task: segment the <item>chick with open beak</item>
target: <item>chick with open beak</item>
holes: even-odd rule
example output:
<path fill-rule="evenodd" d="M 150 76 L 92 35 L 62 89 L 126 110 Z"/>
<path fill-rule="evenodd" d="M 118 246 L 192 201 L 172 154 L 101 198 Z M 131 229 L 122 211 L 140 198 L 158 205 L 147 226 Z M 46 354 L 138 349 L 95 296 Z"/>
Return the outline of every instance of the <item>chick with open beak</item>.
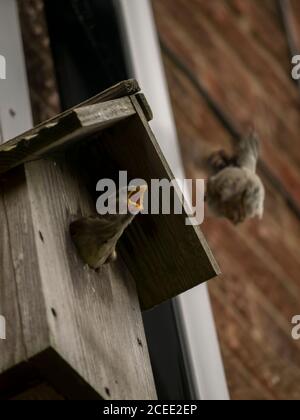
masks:
<path fill-rule="evenodd" d="M 116 194 L 109 198 L 110 202 L 115 202 L 114 208 L 117 209 L 116 214 L 110 214 L 88 217 L 77 220 L 70 225 L 70 233 L 73 241 L 82 259 L 89 267 L 97 270 L 103 265 L 115 261 L 117 257 L 116 246 L 119 240 L 127 227 L 131 224 L 134 219 L 143 209 L 144 196 L 147 190 L 147 185 L 136 186 L 129 189 L 121 190 Z M 122 206 L 127 208 L 127 212 L 121 213 L 119 210 Z"/>

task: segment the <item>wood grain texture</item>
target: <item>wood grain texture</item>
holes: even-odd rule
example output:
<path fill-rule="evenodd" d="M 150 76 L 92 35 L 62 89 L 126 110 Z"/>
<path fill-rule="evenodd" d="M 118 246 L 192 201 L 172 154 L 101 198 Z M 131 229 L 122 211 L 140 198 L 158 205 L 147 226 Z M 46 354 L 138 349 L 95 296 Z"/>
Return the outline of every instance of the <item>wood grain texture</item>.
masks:
<path fill-rule="evenodd" d="M 134 279 L 121 260 L 113 266 L 105 269 L 98 275 L 86 269 L 78 259 L 68 236 L 68 226 L 73 217 L 90 214 L 94 206 L 78 171 L 67 158 L 60 156 L 49 161 L 26 163 L 24 172 L 22 167 L 5 174 L 4 202 L 8 209 L 7 231 L 11 242 L 11 264 L 14 272 L 23 344 L 25 349 L 23 361 L 30 366 L 37 366 L 41 371 L 45 364 L 54 372 L 65 372 L 55 359 L 50 362 L 50 357 L 40 358 L 51 349 L 100 395 L 106 398 L 156 398 L 155 391 L 142 324 Z M 155 304 L 215 275 L 217 267 L 200 233 L 189 227 L 185 230 L 184 217 L 174 219 L 174 223 L 178 223 L 180 234 L 174 233 L 169 225 L 163 230 L 163 220 L 158 221 L 154 229 L 162 229 L 162 244 L 157 243 L 157 249 L 152 245 L 149 253 L 156 263 L 163 263 L 168 282 L 164 287 L 162 296 L 157 296 L 158 284 L 149 284 L 153 289 L 147 296 L 147 306 Z M 47 123 L 50 132 L 51 146 L 43 145 L 42 150 L 30 150 L 30 146 L 37 138 L 26 138 L 26 145 L 12 165 L 5 168 L 10 169 L 24 160 L 23 152 L 27 153 L 26 162 L 36 158 L 55 147 L 55 120 Z M 161 166 L 158 147 L 147 128 L 144 116 L 138 132 L 146 142 L 147 136 L 151 137 L 152 146 L 144 150 L 149 152 L 149 168 L 155 159 L 155 173 L 171 175 L 165 162 Z M 91 108 L 92 101 L 82 107 L 89 107 L 88 116 L 94 109 L 93 122 L 104 107 L 97 104 L 101 100 L 110 100 L 123 89 L 126 95 L 135 93 L 138 89 L 133 82 L 125 83 L 95 99 L 97 105 Z M 190 240 L 190 254 L 178 247 L 178 273 L 174 270 L 171 251 L 166 248 L 170 237 L 175 243 L 181 240 L 181 234 L 186 234 L 186 241 Z M 185 263 L 189 270 L 198 258 L 199 274 L 194 276 L 190 270 L 180 283 L 173 286 L 174 276 L 185 272 Z M 83 126 L 88 122 L 80 113 L 74 110 L 62 117 L 66 119 L 76 117 Z M 153 116 L 142 96 L 140 103 L 148 120 Z M 14 144 L 5 145 L 5 154 L 12 152 Z M 59 378 L 54 379 L 48 370 L 44 375 L 55 383 Z M 143 274 L 145 265 L 141 264 L 136 274 Z M 139 135 L 135 134 L 134 143 L 138 142 Z M 144 236 L 142 245 L 144 246 L 148 238 Z M 140 280 L 140 290 L 145 291 Z M 115 122 L 119 121 L 114 110 Z M 67 135 L 63 142 L 70 140 Z M 157 274 L 152 266 L 152 274 Z M 113 119 L 108 116 L 110 123 Z"/>
<path fill-rule="evenodd" d="M 299 27 L 300 15 L 300 11 L 299 2 L 292 0 L 279 0 L 279 4 L 281 9 L 281 12 L 289 46 L 290 52 L 290 58 L 295 55 L 299 55 L 300 51 L 300 31 Z"/>
<path fill-rule="evenodd" d="M 30 87 L 30 96 L 32 108 L 33 119 L 36 124 L 46 120 L 57 114 L 61 111 L 55 68 L 53 60 L 44 7 L 44 0 L 31 0 L 26 2 L 18 0 L 18 6 L 24 51 L 26 62 L 28 83 Z"/>
<path fill-rule="evenodd" d="M 82 106 L 71 110 L 15 138 L 0 146 L 0 174 L 23 163 L 35 160 L 64 146 L 69 146 L 76 141 L 81 140 L 98 132 L 114 124 L 135 114 L 135 111 L 128 97 L 123 98 L 101 103 Z"/>
<path fill-rule="evenodd" d="M 147 121 L 152 118 L 151 110 L 144 96 L 140 94 L 137 98 L 133 96 L 102 103 L 75 108 L 3 145 L 0 149 L 0 168 L 4 171 L 25 162 L 32 161 L 53 151 L 61 152 L 62 147 L 70 148 L 79 139 L 93 140 L 104 129 L 135 115 L 135 119 L 131 118 L 127 126 L 117 126 L 112 135 L 103 147 L 108 150 L 116 172 L 121 168 L 128 170 L 133 179 L 139 177 L 145 180 L 150 187 L 152 179 L 174 179 Z M 149 217 L 151 230 L 157 234 L 149 235 L 149 226 L 137 232 L 123 248 L 125 261 L 130 268 L 138 285 L 140 301 L 143 309 L 149 309 L 217 275 L 219 270 L 203 236 L 198 228 L 186 224 L 187 215 L 185 214 Z M 100 163 L 100 152 L 88 157 L 85 171 L 89 172 L 90 161 L 98 155 Z M 106 178 L 110 175 L 101 170 L 102 175 Z M 80 163 L 77 170 L 83 170 Z M 101 179 L 100 174 L 95 182 Z M 51 158 L 52 165 L 55 158 Z M 105 153 L 102 159 L 106 160 Z"/>
<path fill-rule="evenodd" d="M 146 119 L 148 122 L 152 120 L 154 116 L 151 108 L 144 94 L 142 93 L 138 93 L 135 95 L 134 96 L 138 102 L 144 114 Z"/>
<path fill-rule="evenodd" d="M 140 177 L 150 184 L 152 179 L 174 179 L 147 122 L 152 116 L 145 98 L 131 96 L 107 102 L 81 106 L 61 115 L 2 146 L 0 152 L 5 154 L 2 168 L 9 169 L 25 161 L 25 170 L 20 166 L 4 174 L 3 183 L 4 202 L 8 210 L 14 209 L 14 216 L 8 219 L 12 262 L 17 289 L 18 310 L 22 323 L 21 331 L 25 350 L 25 358 L 43 370 L 43 363 L 48 363 L 48 358 L 40 359 L 39 355 L 46 352 L 51 348 L 93 389 L 104 398 L 123 399 L 151 399 L 156 397 L 151 368 L 144 333 L 137 292 L 143 309 L 148 309 L 217 275 L 220 271 L 199 228 L 186 225 L 186 214 L 143 218 L 125 235 L 120 247 L 125 265 L 122 261 L 103 267 L 99 274 L 85 267 L 78 256 L 69 234 L 69 225 L 75 218 L 92 215 L 95 211 L 94 202 L 85 182 L 94 161 L 99 169 L 97 181 L 111 174 L 106 171 L 110 162 L 115 175 L 121 169 L 126 169 L 132 178 Z M 85 136 L 91 141 L 79 144 L 79 158 L 85 155 L 84 150 L 94 143 L 100 148 L 76 164 L 72 156 L 76 148 L 69 147 L 64 153 L 64 147 Z M 60 151 L 50 159 L 28 161 L 55 149 Z M 44 373 L 49 380 L 51 371 Z"/>
<path fill-rule="evenodd" d="M 22 329 L 22 325 L 20 313 L 18 305 L 16 280 L 15 275 L 12 258 L 11 242 L 9 233 L 7 208 L 6 208 L 1 184 L 0 203 L 0 236 L 1 240 L 0 257 L 0 314 L 6 318 L 6 340 L 0 340 L 0 351 L 1 355 L 0 374 L 11 368 L 25 359 L 26 359 L 26 351 Z M 0 389 L 1 387 L 1 378 L 0 380 Z"/>
<path fill-rule="evenodd" d="M 78 399 L 88 397 L 94 393 L 108 399 L 155 399 L 156 395 L 136 289 L 134 280 L 121 261 L 114 265 L 103 269 L 100 274 L 87 270 L 79 259 L 69 237 L 69 223 L 76 216 L 90 214 L 94 206 L 82 181 L 82 175 L 60 154 L 58 160 L 32 162 L 25 165 L 25 170 L 21 167 L 14 169 L 2 176 L 3 209 L 1 213 L 3 224 L 1 234 L 8 247 L 3 249 L 3 256 L 9 264 L 5 264 L 5 280 L 9 285 L 8 318 L 13 327 L 6 346 L 7 357 L 1 360 L 1 373 L 24 361 L 30 369 L 37 370 L 55 384 L 64 384 L 66 374 L 61 378 L 53 372 L 68 372 L 67 364 L 76 375 L 72 374 L 65 388 L 60 391 L 66 395 L 75 395 Z M 107 108 L 107 103 L 91 105 L 65 114 L 62 118 L 75 117 L 83 127 L 94 127 L 95 120 L 108 126 L 118 113 L 130 109 L 130 114 L 136 114 L 129 98 L 119 99 L 117 106 Z M 5 391 L 5 376 L 1 375 L 0 382 L 1 392 Z M 54 356 L 49 357 L 49 350 L 53 348 Z M 18 377 L 18 366 L 12 377 Z M 81 381 L 89 385 L 82 389 Z M 113 89 L 113 96 L 121 91 Z M 16 336 L 11 341 L 12 330 Z M 83 378 L 78 383 L 76 376 Z M 6 270 L 11 269 L 11 276 Z"/>
<path fill-rule="evenodd" d="M 83 266 L 77 255 L 69 236 L 69 225 L 72 219 L 78 215 L 88 216 L 94 207 L 81 180 L 81 176 L 62 161 L 55 165 L 51 162 L 35 162 L 27 165 L 26 171 L 35 230 L 42 285 L 44 293 L 52 346 L 86 381 L 104 397 L 111 398 L 154 398 L 155 394 L 153 381 L 134 281 L 120 261 L 117 265 L 104 267 L 99 275 Z M 143 348 L 138 343 L 138 337 L 143 342 Z"/>
<path fill-rule="evenodd" d="M 122 257 L 135 279 L 142 309 L 148 309 L 192 288 L 214 277 L 219 274 L 219 268 L 199 228 L 192 226 L 186 225 L 187 216 L 184 210 L 182 214 L 156 215 L 149 214 L 138 216 L 122 237 L 119 246 Z M 94 140 L 90 149 L 83 150 L 79 149 L 78 153 L 79 157 L 86 156 L 77 165 L 84 168 L 85 173 L 93 173 L 91 185 L 96 185 L 97 180 L 109 177 L 119 183 L 119 171 L 128 171 L 128 183 L 133 179 L 141 179 L 150 186 L 153 179 L 162 179 L 169 180 L 174 178 L 142 111 L 137 100 L 132 96 L 137 116 L 112 127 L 101 134 L 98 140 Z M 171 194 L 171 201 L 176 194 L 177 190 Z"/>
<path fill-rule="evenodd" d="M 36 362 L 37 356 L 52 347 L 78 375 L 104 398 L 123 399 L 151 399 L 156 397 L 148 353 L 134 280 L 121 262 L 103 269 L 100 274 L 87 270 L 79 260 L 69 237 L 69 222 L 79 214 L 86 215 L 92 211 L 93 206 L 85 189 L 80 180 L 80 174 L 73 172 L 71 167 L 63 161 L 57 162 L 34 162 L 26 166 L 26 181 L 13 170 L 6 176 L 4 195 L 8 209 L 14 209 L 14 217 L 10 217 L 9 225 L 12 268 L 16 278 L 17 290 L 11 289 L 10 293 L 15 295 L 6 303 L 12 312 L 14 302 L 20 312 L 21 326 L 17 331 L 18 314 L 8 313 L 8 318 L 13 326 L 11 333 L 16 335 L 6 348 L 9 361 L 1 361 L 1 372 L 17 362 L 29 360 L 43 370 L 43 363 L 49 364 L 48 358 Z M 52 362 L 53 372 L 57 369 L 56 362 Z M 8 276 L 5 280 L 14 284 Z M 29 196 L 25 195 L 28 187 Z"/>
<path fill-rule="evenodd" d="M 64 400 L 63 396 L 59 395 L 52 387 L 45 383 L 44 383 L 37 385 L 14 397 L 10 400 L 17 401 L 48 401 L 46 400 L 52 401 L 56 400 L 57 401 Z"/>

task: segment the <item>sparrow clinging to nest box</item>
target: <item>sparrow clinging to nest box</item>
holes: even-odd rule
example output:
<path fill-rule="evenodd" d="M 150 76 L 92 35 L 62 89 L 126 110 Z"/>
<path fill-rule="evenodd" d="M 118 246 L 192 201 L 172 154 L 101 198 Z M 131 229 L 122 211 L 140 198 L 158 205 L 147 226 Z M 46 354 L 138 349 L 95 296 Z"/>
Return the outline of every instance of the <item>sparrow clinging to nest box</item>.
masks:
<path fill-rule="evenodd" d="M 121 190 L 116 194 L 108 198 L 112 204 L 112 208 L 116 208 L 116 214 L 108 214 L 82 218 L 70 224 L 70 230 L 71 236 L 83 261 L 91 268 L 98 269 L 104 264 L 112 262 L 117 259 L 116 246 L 118 241 L 121 237 L 125 230 L 139 213 L 143 210 L 143 201 L 147 186 L 137 186 L 139 187 L 130 188 L 130 192 L 127 188 Z M 127 210 L 126 214 L 122 214 L 118 211 L 121 207 Z"/>
<path fill-rule="evenodd" d="M 261 180 L 256 173 L 259 151 L 259 141 L 256 133 L 252 133 L 239 141 L 236 147 L 236 152 L 234 157 L 230 159 L 226 159 L 224 154 L 219 153 L 219 159 L 222 159 L 223 165 L 219 165 L 217 173 L 208 180 L 206 199 L 210 208 L 216 216 L 225 217 L 235 224 L 243 223 L 246 219 L 257 217 L 262 218 L 264 209 L 265 190 Z"/>

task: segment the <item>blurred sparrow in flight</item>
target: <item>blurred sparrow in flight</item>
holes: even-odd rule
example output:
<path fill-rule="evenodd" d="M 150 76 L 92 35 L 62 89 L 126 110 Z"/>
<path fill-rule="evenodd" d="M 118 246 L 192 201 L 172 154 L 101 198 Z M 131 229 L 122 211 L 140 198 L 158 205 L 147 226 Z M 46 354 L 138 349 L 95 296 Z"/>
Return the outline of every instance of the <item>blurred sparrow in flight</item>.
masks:
<path fill-rule="evenodd" d="M 259 151 L 259 141 L 256 133 L 252 133 L 239 141 L 236 147 L 235 156 L 229 159 L 223 152 L 218 152 L 214 157 L 219 159 L 219 164 L 215 166 L 217 173 L 208 180 L 206 199 L 210 208 L 217 217 L 225 217 L 235 224 L 241 223 L 248 219 L 256 217 L 262 218 L 264 210 L 265 190 L 261 180 L 256 173 Z"/>

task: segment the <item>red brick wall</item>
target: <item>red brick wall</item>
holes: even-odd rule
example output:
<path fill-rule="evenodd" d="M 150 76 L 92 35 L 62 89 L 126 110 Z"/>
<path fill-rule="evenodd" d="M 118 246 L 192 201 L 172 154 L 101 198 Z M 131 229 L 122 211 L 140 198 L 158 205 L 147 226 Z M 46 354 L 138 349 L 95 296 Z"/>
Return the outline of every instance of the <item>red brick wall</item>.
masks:
<path fill-rule="evenodd" d="M 228 149 L 232 138 L 187 76 L 177 65 L 173 55 L 188 67 L 195 77 L 207 91 L 210 98 L 234 123 L 241 133 L 254 124 L 262 139 L 262 176 L 267 189 L 266 213 L 263 222 L 251 221 L 238 228 L 232 227 L 228 222 L 215 220 L 208 213 L 203 229 L 223 271 L 223 275 L 210 283 L 210 291 L 231 395 L 233 399 L 300 399 L 300 343 L 291 339 L 291 318 L 296 314 L 300 314 L 300 211 L 300 94 L 290 75 L 290 56 L 280 14 L 276 0 L 152 0 L 160 35 L 163 43 L 170 51 L 164 54 L 165 64 L 186 169 L 188 174 L 194 177 L 206 176 L 204 161 L 211 151 L 224 147 Z"/>

